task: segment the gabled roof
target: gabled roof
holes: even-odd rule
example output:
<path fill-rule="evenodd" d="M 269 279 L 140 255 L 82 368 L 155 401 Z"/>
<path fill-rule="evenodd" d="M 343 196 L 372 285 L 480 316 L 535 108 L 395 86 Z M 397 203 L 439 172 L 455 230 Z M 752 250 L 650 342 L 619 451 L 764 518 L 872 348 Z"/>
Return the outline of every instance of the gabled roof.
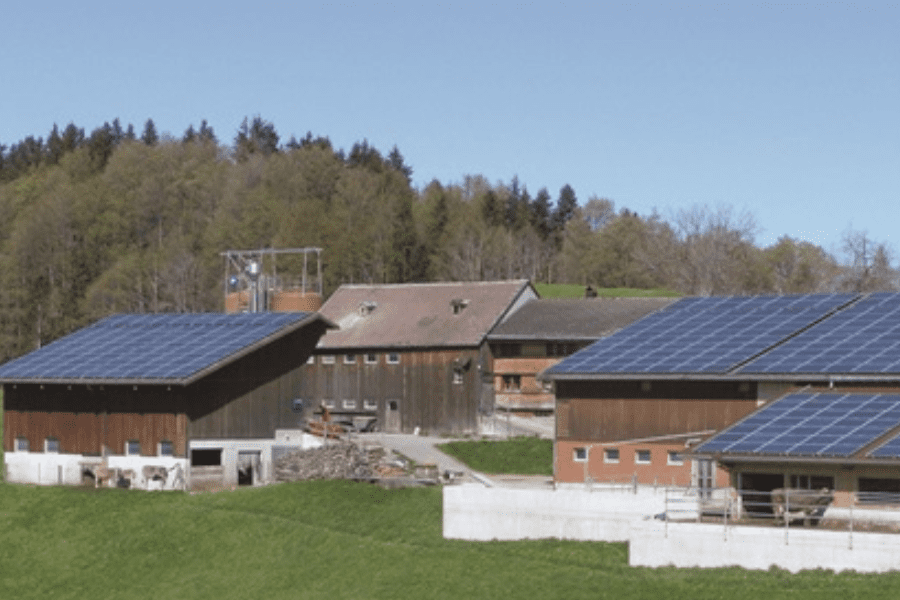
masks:
<path fill-rule="evenodd" d="M 0 366 L 0 383 L 46 383 L 171 384 L 186 385 L 257 349 L 302 327 L 318 321 L 329 327 L 335 326 L 317 313 L 280 313 L 224 314 L 205 313 L 201 314 L 132 314 L 111 316 L 60 339 L 40 349 Z"/>
<path fill-rule="evenodd" d="M 691 454 L 702 456 L 712 456 L 725 461 L 791 461 L 858 462 L 882 459 L 900 459 L 900 394 L 860 393 L 822 393 L 800 392 L 787 395 L 768 404 L 714 436 L 696 448 Z"/>
<path fill-rule="evenodd" d="M 517 281 L 380 285 L 344 285 L 337 289 L 319 311 L 339 326 L 338 330 L 327 332 L 318 345 L 319 350 L 343 350 L 367 348 L 385 348 L 474 347 L 480 345 L 488 333 L 513 310 L 536 294 L 527 279 Z"/>
<path fill-rule="evenodd" d="M 570 356 L 545 372 L 544 376 L 553 379 L 616 378 L 641 378 L 650 375 L 682 378 L 700 375 L 707 377 L 728 376 L 733 379 L 740 368 L 814 326 L 827 328 L 833 317 L 861 298 L 853 294 L 809 294 L 811 295 L 684 298 L 658 311 Z M 744 378 L 756 378 L 747 374 Z"/>
<path fill-rule="evenodd" d="M 641 318 L 674 302 L 675 298 L 630 297 L 625 298 L 543 299 L 531 300 L 494 329 L 488 337 L 489 341 L 515 341 L 519 340 L 564 341 L 595 340 L 608 335 Z"/>

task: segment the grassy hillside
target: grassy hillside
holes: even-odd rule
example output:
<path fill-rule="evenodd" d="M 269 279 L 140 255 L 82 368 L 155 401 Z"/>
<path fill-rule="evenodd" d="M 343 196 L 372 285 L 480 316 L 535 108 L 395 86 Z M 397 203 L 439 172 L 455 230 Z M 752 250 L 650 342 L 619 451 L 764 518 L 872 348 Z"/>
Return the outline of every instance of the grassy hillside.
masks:
<path fill-rule="evenodd" d="M 607 288 L 606 288 L 595 288 L 599 297 L 679 297 L 683 295 L 672 290 L 662 289 Z M 549 284 L 535 283 L 534 286 L 541 298 L 584 298 L 585 287 L 577 284 Z"/>
<path fill-rule="evenodd" d="M 655 598 L 701 600 L 715 598 L 893 598 L 900 587 L 900 574 L 870 576 L 813 572 L 793 576 L 781 571 L 629 569 L 626 545 L 551 541 L 475 543 L 444 540 L 441 535 L 441 493 L 438 487 L 387 491 L 370 485 L 345 482 L 311 482 L 202 495 L 0 485 L 0 598 L 148 598 L 220 599 L 373 598 L 504 598 L 619 599 Z"/>
<path fill-rule="evenodd" d="M 508 440 L 494 441 L 457 441 L 440 445 L 441 450 L 456 458 L 475 470 L 490 474 L 499 473 L 527 475 L 552 475 L 552 462 L 553 456 L 552 441 L 533 437 L 520 437 Z"/>

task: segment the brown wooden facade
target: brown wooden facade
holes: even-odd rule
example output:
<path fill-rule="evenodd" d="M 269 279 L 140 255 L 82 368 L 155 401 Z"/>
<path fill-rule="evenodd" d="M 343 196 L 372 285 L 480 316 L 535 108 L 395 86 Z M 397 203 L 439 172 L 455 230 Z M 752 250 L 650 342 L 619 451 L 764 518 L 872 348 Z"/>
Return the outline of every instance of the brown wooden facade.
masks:
<path fill-rule="evenodd" d="M 361 349 L 352 353 L 335 354 L 320 349 L 303 371 L 301 397 L 317 407 L 325 404 L 337 419 L 350 420 L 356 417 L 376 417 L 375 429 L 391 432 L 442 432 L 467 433 L 477 430 L 479 413 L 489 413 L 493 408 L 493 397 L 489 375 L 490 371 L 490 354 L 486 345 L 480 348 Z"/>
<path fill-rule="evenodd" d="M 60 453 L 95 455 L 124 453 L 126 441 L 139 441 L 142 455 L 156 455 L 160 441 L 172 442 L 175 456 L 187 457 L 190 440 L 229 438 L 271 438 L 277 428 L 295 428 L 301 425 L 293 400 L 298 397 L 301 388 L 302 366 L 326 328 L 325 321 L 317 320 L 211 372 L 206 376 L 186 386 L 161 384 L 4 384 L 4 450 L 13 451 L 17 438 L 26 438 L 31 451 L 42 451 L 47 437 L 58 440 Z"/>

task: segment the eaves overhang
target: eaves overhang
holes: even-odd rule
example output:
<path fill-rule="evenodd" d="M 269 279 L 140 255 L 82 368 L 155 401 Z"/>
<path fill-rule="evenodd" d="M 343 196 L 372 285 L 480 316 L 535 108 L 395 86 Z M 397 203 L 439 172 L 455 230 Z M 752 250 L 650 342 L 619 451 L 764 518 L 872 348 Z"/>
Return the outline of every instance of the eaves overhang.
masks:
<path fill-rule="evenodd" d="M 600 381 L 633 380 L 660 380 L 677 381 L 698 380 L 745 381 L 811 382 L 834 383 L 891 383 L 900 382 L 900 374 L 896 373 L 888 374 L 833 374 L 811 373 L 783 373 L 779 374 L 729 373 L 551 373 L 548 369 L 538 374 L 538 378 L 547 381 Z"/>
<path fill-rule="evenodd" d="M 725 453 L 693 452 L 684 452 L 683 457 L 697 459 L 711 459 L 723 464 L 777 463 L 842 465 L 849 466 L 900 466 L 900 458 L 832 457 L 797 456 L 761 455 L 732 455 Z"/>

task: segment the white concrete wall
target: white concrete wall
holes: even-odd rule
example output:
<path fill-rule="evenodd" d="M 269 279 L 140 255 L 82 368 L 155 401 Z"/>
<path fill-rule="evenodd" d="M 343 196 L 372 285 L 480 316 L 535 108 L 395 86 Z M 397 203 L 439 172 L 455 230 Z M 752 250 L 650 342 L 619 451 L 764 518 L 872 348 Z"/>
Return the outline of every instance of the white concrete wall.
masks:
<path fill-rule="evenodd" d="M 652 520 L 633 522 L 629 538 L 629 565 L 634 566 L 719 567 L 738 566 L 750 569 L 767 570 L 773 565 L 793 572 L 810 569 L 827 569 L 836 571 L 853 570 L 860 572 L 882 572 L 900 569 L 900 535 L 826 530 L 791 528 L 786 535 L 784 528 L 740 526 L 725 527 L 721 524 L 671 523 Z"/>
<path fill-rule="evenodd" d="M 191 440 L 189 444 L 190 449 L 222 449 L 222 466 L 224 477 L 223 486 L 236 486 L 238 482 L 237 469 L 239 452 L 259 452 L 260 458 L 260 472 L 255 476 L 256 484 L 271 483 L 274 479 L 274 467 L 272 450 L 274 446 L 293 446 L 299 449 L 308 449 L 323 446 L 323 439 L 298 430 L 280 429 L 276 431 L 274 439 L 219 439 Z"/>
<path fill-rule="evenodd" d="M 445 538 L 479 541 L 498 540 L 542 539 L 552 538 L 591 541 L 625 541 L 629 539 L 631 523 L 664 512 L 666 493 L 663 488 L 639 487 L 636 495 L 632 488 L 614 490 L 590 488 L 581 485 L 555 489 L 517 489 L 466 484 L 443 487 L 443 534 Z"/>
<path fill-rule="evenodd" d="M 65 453 L 12 452 L 4 454 L 7 482 L 43 485 L 82 485 L 82 468 L 101 464 L 101 457 Z M 164 482 L 155 482 L 143 479 L 143 466 L 164 467 L 169 472 L 177 465 L 181 465 L 181 473 L 186 473 L 187 460 L 171 457 L 123 456 L 109 456 L 107 460 L 109 469 L 133 470 L 135 477 L 131 486 L 140 489 L 184 489 L 184 482 L 179 482 L 174 470 Z"/>

